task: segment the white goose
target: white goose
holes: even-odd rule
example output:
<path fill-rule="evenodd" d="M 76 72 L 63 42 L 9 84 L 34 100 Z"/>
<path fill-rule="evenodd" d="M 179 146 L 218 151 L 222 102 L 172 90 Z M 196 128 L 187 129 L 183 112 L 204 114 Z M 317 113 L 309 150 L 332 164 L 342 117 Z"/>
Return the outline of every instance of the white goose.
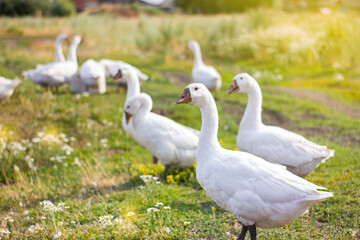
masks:
<path fill-rule="evenodd" d="M 73 39 L 71 44 L 69 48 L 69 53 L 67 61 L 63 62 L 56 62 L 45 65 L 42 67 L 23 75 L 28 79 L 33 82 L 43 86 L 54 86 L 56 87 L 65 83 L 69 83 L 75 77 L 78 67 L 76 52 L 77 48 L 81 41 L 81 37 L 76 35 Z"/>
<path fill-rule="evenodd" d="M 98 62 L 97 62 L 92 59 L 89 59 L 81 65 L 79 72 L 79 75 L 81 83 L 85 86 L 86 91 L 90 92 L 91 93 L 98 93 L 102 94 L 106 92 L 106 86 L 105 69 L 103 65 Z"/>
<path fill-rule="evenodd" d="M 101 59 L 99 62 L 103 65 L 105 66 L 106 77 L 110 77 L 114 78 L 114 76 L 118 73 L 119 69 L 126 68 L 133 68 L 140 81 L 147 81 L 149 78 L 149 76 L 143 73 L 137 68 L 129 64 L 122 61 L 116 60 L 105 59 Z M 126 85 L 126 80 L 123 78 L 119 78 L 115 80 L 117 81 L 116 82 L 121 85 Z"/>
<path fill-rule="evenodd" d="M 11 96 L 12 95 L 14 90 L 20 82 L 21 81 L 17 79 L 13 80 L 10 80 L 0 76 L 0 101 L 4 100 Z"/>
<path fill-rule="evenodd" d="M 221 147 L 217 139 L 218 127 L 218 116 L 216 104 L 209 90 L 202 84 L 190 84 L 185 89 L 183 93 L 176 101 L 177 104 L 186 103 L 200 107 L 202 116 L 202 124 L 200 137 L 197 150 L 196 163 L 196 175 L 198 181 L 209 197 L 217 204 L 224 209 L 236 215 L 238 220 L 243 224 L 243 228 L 238 240 L 245 239 L 246 233 L 249 229 L 252 240 L 256 239 L 256 227 L 265 228 L 272 228 L 282 226 L 305 213 L 309 207 L 332 196 L 332 193 L 317 190 L 323 188 L 309 182 L 293 174 L 280 165 L 270 163 L 254 155 L 244 152 L 227 150 Z"/>
<path fill-rule="evenodd" d="M 188 48 L 192 50 L 194 54 L 194 65 L 192 71 L 192 77 L 195 83 L 201 83 L 205 85 L 208 89 L 213 91 L 217 91 L 220 89 L 222 82 L 220 74 L 218 73 L 214 67 L 205 65 L 203 62 L 200 47 L 197 41 L 190 41 L 188 44 Z"/>
<path fill-rule="evenodd" d="M 125 102 L 130 99 L 130 98 L 139 94 L 140 94 L 140 81 L 138 75 L 137 75 L 135 70 L 131 67 L 125 66 L 123 66 L 119 68 L 117 73 L 113 76 L 115 80 L 118 79 L 124 79 L 126 82 L 127 86 L 127 90 Z M 127 123 L 126 120 L 125 111 L 123 114 L 122 121 L 122 126 L 125 131 L 132 137 L 135 138 L 133 134 L 133 124 L 131 119 Z M 153 155 L 152 158 L 153 158 L 153 162 L 155 165 L 158 161 L 157 157 Z"/>
<path fill-rule="evenodd" d="M 196 150 L 199 138 L 197 135 L 196 135 L 186 127 L 166 117 L 150 112 L 152 108 L 152 99 L 148 94 L 140 93 L 126 101 L 124 110 L 127 124 L 131 118 L 133 128 L 132 137 L 141 145 L 150 151 L 152 155 L 158 158 L 161 163 L 166 167 L 160 179 L 166 180 L 170 168 L 185 168 L 191 166 L 194 162 L 196 158 Z"/>
<path fill-rule="evenodd" d="M 276 163 L 286 166 L 289 171 L 301 177 L 305 177 L 322 162 L 324 162 L 330 157 L 334 156 L 334 150 L 330 150 L 325 146 L 321 146 L 309 141 L 303 137 L 297 134 L 275 126 L 268 126 L 263 124 L 261 120 L 261 115 L 262 97 L 261 90 L 256 80 L 246 73 L 242 73 L 235 76 L 228 92 L 230 94 L 234 92 L 245 93 L 248 95 L 249 101 L 242 119 L 240 125 L 236 141 L 238 148 L 242 150 L 263 158 L 269 162 Z"/>

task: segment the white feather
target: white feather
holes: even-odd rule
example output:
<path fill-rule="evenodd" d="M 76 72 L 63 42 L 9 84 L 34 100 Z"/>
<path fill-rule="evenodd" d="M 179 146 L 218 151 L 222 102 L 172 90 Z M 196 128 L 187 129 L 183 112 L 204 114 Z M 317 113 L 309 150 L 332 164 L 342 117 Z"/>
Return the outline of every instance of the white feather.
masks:
<path fill-rule="evenodd" d="M 247 93 L 249 101 L 242 120 L 241 121 L 237 137 L 237 145 L 239 149 L 253 154 L 273 163 L 277 163 L 286 166 L 288 170 L 299 176 L 303 177 L 307 175 L 321 163 L 334 155 L 334 150 L 330 150 L 325 146 L 318 145 L 297 134 L 275 126 L 268 126 L 263 124 L 261 120 L 261 107 L 262 99 L 260 87 L 256 81 L 252 77 L 247 74 L 239 74 L 233 78 L 239 88 L 239 92 Z"/>
<path fill-rule="evenodd" d="M 211 94 L 203 84 L 190 84 L 187 88 L 189 89 L 191 97 L 191 104 L 200 107 L 202 115 L 202 127 L 198 146 L 196 159 L 197 163 L 196 169 L 197 179 L 206 192 L 208 196 L 224 209 L 235 214 L 240 222 L 246 226 L 255 225 L 264 228 L 279 227 L 284 225 L 305 213 L 309 207 L 332 196 L 332 193 L 317 190 L 324 189 L 301 178 L 286 170 L 283 166 L 270 163 L 254 155 L 248 153 L 223 149 L 220 145 L 217 138 L 218 126 L 218 116 L 215 102 Z"/>

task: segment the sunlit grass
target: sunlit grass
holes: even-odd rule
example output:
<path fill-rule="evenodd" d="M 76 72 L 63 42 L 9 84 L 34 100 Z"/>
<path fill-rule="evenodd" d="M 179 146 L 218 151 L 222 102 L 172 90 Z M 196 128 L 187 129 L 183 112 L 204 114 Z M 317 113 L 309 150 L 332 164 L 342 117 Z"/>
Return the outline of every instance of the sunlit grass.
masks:
<path fill-rule="evenodd" d="M 240 120 L 247 102 L 247 96 L 238 94 L 227 95 L 225 91 L 236 73 L 247 71 L 257 78 L 263 90 L 263 120 L 299 133 L 312 140 L 336 150 L 335 156 L 311 173 L 306 179 L 334 191 L 334 197 L 311 208 L 309 213 L 279 229 L 259 229 L 259 239 L 353 239 L 359 226 L 359 145 L 360 127 L 359 120 L 337 111 L 326 105 L 282 92 L 276 86 L 285 86 L 320 91 L 332 96 L 341 103 L 356 107 L 360 100 L 359 87 L 359 17 L 354 13 L 334 13 L 330 16 L 313 13 L 292 14 L 273 10 L 257 10 L 240 15 L 139 17 L 131 19 L 81 15 L 68 19 L 0 18 L 0 75 L 10 77 L 21 76 L 22 71 L 53 60 L 52 41 L 59 32 L 83 34 L 84 38 L 78 53 L 80 63 L 90 57 L 97 59 L 105 57 L 126 60 L 153 77 L 141 86 L 142 90 L 152 96 L 155 109 L 161 110 L 170 118 L 197 129 L 201 126 L 200 112 L 197 108 L 172 105 L 185 86 L 183 82 L 173 83 L 163 76 L 164 72 L 176 77 L 180 73 L 190 75 L 193 57 L 186 47 L 187 40 L 197 39 L 203 49 L 204 61 L 215 66 L 223 76 L 223 86 L 216 96 L 220 119 L 219 138 L 225 148 L 236 149 L 235 138 Z M 58 95 L 24 80 L 9 100 L 0 103 L 0 227 L 12 232 L 1 235 L 2 239 L 13 238 L 45 239 L 59 237 L 64 239 L 231 239 L 240 233 L 240 226 L 233 215 L 221 210 L 209 199 L 196 181 L 195 166 L 182 170 L 172 169 L 167 183 L 158 183 L 157 177 L 148 183 L 140 178 L 144 175 L 160 176 L 164 168 L 153 164 L 150 153 L 135 143 L 121 128 L 125 91 L 109 86 L 106 95 L 71 94 L 67 85 L 61 88 Z M 63 207 L 57 212 L 45 211 L 40 202 L 48 199 L 57 207 Z M 111 224 L 104 224 L 99 218 L 112 214 Z M 340 73 L 345 79 L 339 80 Z M 7 216 L 15 221 L 10 222 Z"/>

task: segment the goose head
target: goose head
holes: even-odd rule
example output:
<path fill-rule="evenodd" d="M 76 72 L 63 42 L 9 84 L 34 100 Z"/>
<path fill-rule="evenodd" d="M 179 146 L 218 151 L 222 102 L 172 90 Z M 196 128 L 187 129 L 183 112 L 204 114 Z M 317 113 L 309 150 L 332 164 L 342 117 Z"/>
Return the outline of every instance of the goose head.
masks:
<path fill-rule="evenodd" d="M 232 82 L 228 90 L 227 91 L 228 94 L 231 94 L 235 92 L 240 93 L 245 93 L 249 94 L 253 88 L 255 82 L 256 82 L 254 78 L 252 78 L 249 74 L 245 73 L 240 73 L 242 74 L 239 74 L 234 77 Z"/>
<path fill-rule="evenodd" d="M 75 45 L 79 45 L 80 44 L 82 39 L 80 35 L 75 35 L 72 40 L 72 44 Z"/>
<path fill-rule="evenodd" d="M 176 101 L 175 104 L 186 104 L 184 103 L 201 107 L 205 105 L 212 97 L 212 96 L 210 92 L 206 87 L 206 86 L 201 83 L 194 83 L 189 85 L 185 88 L 183 92 Z"/>
<path fill-rule="evenodd" d="M 196 51 L 197 48 L 198 50 L 199 46 L 199 45 L 197 41 L 193 40 L 188 43 L 188 48 L 192 50 L 193 52 Z"/>
<path fill-rule="evenodd" d="M 62 42 L 69 39 L 67 35 L 65 34 L 61 34 L 57 37 L 56 41 L 58 42 Z"/>
<path fill-rule="evenodd" d="M 151 98 L 148 94 L 142 93 L 132 97 L 128 100 L 126 102 L 124 106 L 124 110 L 126 119 L 126 123 L 128 124 L 132 116 L 136 115 L 140 109 L 141 109 L 146 105 L 149 112 L 152 107 L 152 102 Z"/>
<path fill-rule="evenodd" d="M 119 66 L 112 65 L 112 67 L 113 68 L 108 68 L 109 71 L 111 69 L 111 74 L 113 74 L 116 70 L 116 74 L 113 75 L 113 79 L 116 80 L 120 79 L 124 79 L 128 82 L 134 80 L 134 76 L 137 76 L 135 71 L 130 67 L 126 66 L 122 67 L 117 67 Z"/>

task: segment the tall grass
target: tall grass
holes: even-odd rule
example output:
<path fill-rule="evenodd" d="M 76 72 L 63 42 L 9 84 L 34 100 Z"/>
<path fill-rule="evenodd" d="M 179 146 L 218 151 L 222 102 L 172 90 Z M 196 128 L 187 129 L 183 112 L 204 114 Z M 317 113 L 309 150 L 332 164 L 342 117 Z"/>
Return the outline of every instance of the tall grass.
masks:
<path fill-rule="evenodd" d="M 191 16 L 180 15 L 156 17 L 142 16 L 138 18 L 125 18 L 106 16 L 95 16 L 81 15 L 67 19 L 38 19 L 30 18 L 10 20 L 5 18 L 0 19 L 0 34 L 11 36 L 20 32 L 24 37 L 45 36 L 51 36 L 63 32 L 83 34 L 85 38 L 85 43 L 88 47 L 86 51 L 79 55 L 101 57 L 105 55 L 113 57 L 133 56 L 143 58 L 146 63 L 148 56 L 158 56 L 161 60 L 172 59 L 182 59 L 186 57 L 191 57 L 186 47 L 188 41 L 194 39 L 198 40 L 206 56 L 225 60 L 236 61 L 240 60 L 263 64 L 271 63 L 279 66 L 286 67 L 294 64 L 304 66 L 315 66 L 345 70 L 356 68 L 360 66 L 360 46 L 360 17 L 350 12 L 346 13 L 336 12 L 329 15 L 322 15 L 318 13 L 309 13 L 293 14 L 275 10 L 258 9 L 239 15 Z"/>

